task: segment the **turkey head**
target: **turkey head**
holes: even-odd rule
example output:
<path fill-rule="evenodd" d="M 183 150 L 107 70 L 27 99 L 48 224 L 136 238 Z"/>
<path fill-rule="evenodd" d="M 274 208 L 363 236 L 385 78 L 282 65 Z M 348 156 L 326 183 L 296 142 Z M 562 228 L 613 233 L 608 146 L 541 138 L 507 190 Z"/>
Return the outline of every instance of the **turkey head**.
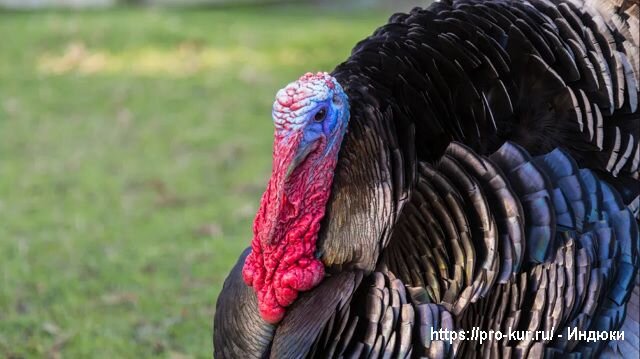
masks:
<path fill-rule="evenodd" d="M 297 81 L 288 85 L 277 93 L 272 113 L 275 126 L 272 173 L 255 219 L 253 229 L 252 251 L 247 258 L 243 270 L 243 278 L 248 285 L 253 287 L 257 294 L 259 311 L 264 320 L 270 323 L 277 323 L 283 318 L 286 307 L 293 303 L 300 291 L 306 291 L 318 285 L 324 276 L 324 267 L 316 253 L 316 243 L 320 226 L 330 194 L 332 181 L 340 147 L 349 119 L 349 108 L 347 98 L 340 84 L 331 76 L 326 73 L 307 73 Z"/>

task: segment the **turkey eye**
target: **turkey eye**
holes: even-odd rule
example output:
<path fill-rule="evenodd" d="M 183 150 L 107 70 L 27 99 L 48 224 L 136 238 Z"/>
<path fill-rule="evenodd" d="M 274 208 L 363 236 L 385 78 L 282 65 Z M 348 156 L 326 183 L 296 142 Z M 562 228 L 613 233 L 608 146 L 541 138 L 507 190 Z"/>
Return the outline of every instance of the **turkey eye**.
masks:
<path fill-rule="evenodd" d="M 314 119 L 317 122 L 323 121 L 325 119 L 326 115 L 326 109 L 322 108 L 315 114 Z"/>

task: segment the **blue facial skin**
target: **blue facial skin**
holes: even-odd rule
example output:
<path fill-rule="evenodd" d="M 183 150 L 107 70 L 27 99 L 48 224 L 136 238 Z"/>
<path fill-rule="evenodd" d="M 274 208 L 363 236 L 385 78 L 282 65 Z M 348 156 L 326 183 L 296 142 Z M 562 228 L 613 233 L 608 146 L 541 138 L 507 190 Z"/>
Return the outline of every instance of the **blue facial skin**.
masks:
<path fill-rule="evenodd" d="M 324 155 L 334 146 L 336 138 L 342 138 L 346 130 L 349 117 L 349 112 L 348 103 L 345 95 L 341 88 L 336 88 L 334 95 L 324 101 L 316 102 L 313 108 L 306 116 L 306 121 L 307 125 L 303 127 L 303 139 L 300 145 L 301 150 L 308 147 L 314 142 L 324 135 L 327 139 L 327 144 Z"/>
<path fill-rule="evenodd" d="M 341 139 L 345 133 L 349 117 L 348 106 L 346 101 L 339 98 L 340 94 L 336 94 L 329 99 L 316 103 L 312 111 L 308 112 L 306 121 L 307 125 L 303 127 L 303 138 L 298 148 L 295 160 L 293 161 L 294 167 L 301 163 L 314 148 L 313 144 L 323 136 L 327 137 L 327 143 L 322 155 L 317 161 L 322 160 L 334 146 L 337 139 Z M 345 98 L 344 92 L 340 91 Z"/>

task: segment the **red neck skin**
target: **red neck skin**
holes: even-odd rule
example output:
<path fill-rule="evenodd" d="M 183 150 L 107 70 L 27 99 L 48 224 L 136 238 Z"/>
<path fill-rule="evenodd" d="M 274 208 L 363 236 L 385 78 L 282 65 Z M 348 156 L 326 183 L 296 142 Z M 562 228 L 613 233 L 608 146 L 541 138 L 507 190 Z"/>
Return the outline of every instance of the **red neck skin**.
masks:
<path fill-rule="evenodd" d="M 324 266 L 315 256 L 317 237 L 330 193 L 333 176 L 338 157 L 339 145 L 334 145 L 325 156 L 326 138 L 322 137 L 314 143 L 315 149 L 286 177 L 287 168 L 294 159 L 302 133 L 294 134 L 286 138 L 276 133 L 274 148 L 273 171 L 254 222 L 254 235 L 252 243 L 252 251 L 245 261 L 243 275 L 245 282 L 256 289 L 260 312 L 265 321 L 275 324 L 283 318 L 287 306 L 294 302 L 299 292 L 309 290 L 318 285 L 324 276 Z M 341 139 L 333 142 L 339 144 Z"/>

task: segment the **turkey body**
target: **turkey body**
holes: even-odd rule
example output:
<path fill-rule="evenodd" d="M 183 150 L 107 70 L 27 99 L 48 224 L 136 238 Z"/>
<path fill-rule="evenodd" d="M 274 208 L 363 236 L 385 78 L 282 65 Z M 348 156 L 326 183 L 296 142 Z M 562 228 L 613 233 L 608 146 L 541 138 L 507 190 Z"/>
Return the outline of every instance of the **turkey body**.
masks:
<path fill-rule="evenodd" d="M 317 243 L 317 253 L 328 274 L 318 287 L 301 294 L 278 325 L 266 324 L 257 311 L 255 294 L 242 280 L 241 269 L 249 249 L 241 257 L 230 274 L 219 297 L 214 322 L 215 358 L 379 357 L 390 358 L 421 357 L 558 357 L 639 356 L 638 224 L 639 110 L 640 56 L 638 52 L 640 8 L 637 1 L 457 0 L 434 3 L 430 7 L 392 16 L 387 24 L 356 45 L 350 57 L 331 73 L 348 93 L 352 116 L 340 152 L 331 192 Z M 447 341 L 432 338 L 432 332 L 442 329 L 473 332 L 473 327 L 483 331 L 553 331 L 553 337 Z M 575 331 L 609 331 L 624 330 L 624 340 L 585 341 Z"/>

